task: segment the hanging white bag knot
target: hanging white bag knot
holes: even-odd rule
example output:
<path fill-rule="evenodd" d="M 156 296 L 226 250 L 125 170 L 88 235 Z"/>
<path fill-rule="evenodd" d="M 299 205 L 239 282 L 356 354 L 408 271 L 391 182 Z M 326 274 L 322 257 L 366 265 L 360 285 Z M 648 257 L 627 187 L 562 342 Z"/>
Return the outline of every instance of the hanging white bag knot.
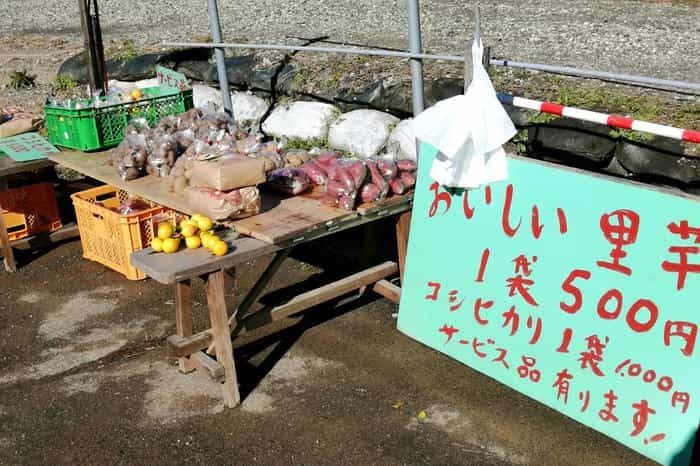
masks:
<path fill-rule="evenodd" d="M 439 102 L 416 117 L 413 121 L 413 128 L 417 138 L 436 147 L 439 151 L 433 162 L 431 169 L 431 178 L 444 186 L 472 189 L 494 182 L 506 180 L 508 175 L 506 154 L 502 146 L 516 134 L 516 129 L 497 97 L 495 90 L 487 73 L 482 64 L 483 46 L 481 40 L 477 38 L 472 45 L 473 79 L 465 94 L 456 96 Z"/>

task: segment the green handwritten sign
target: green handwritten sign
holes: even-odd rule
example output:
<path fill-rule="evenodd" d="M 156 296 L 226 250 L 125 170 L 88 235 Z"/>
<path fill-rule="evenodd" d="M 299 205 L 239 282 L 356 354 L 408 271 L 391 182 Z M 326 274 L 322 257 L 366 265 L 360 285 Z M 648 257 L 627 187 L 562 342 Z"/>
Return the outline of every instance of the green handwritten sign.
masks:
<path fill-rule="evenodd" d="M 37 133 L 30 132 L 15 136 L 0 139 L 0 155 L 4 152 L 16 161 L 21 162 L 47 158 L 48 154 L 60 151 Z"/>
<path fill-rule="evenodd" d="M 188 80 L 185 75 L 161 66 L 156 66 L 156 75 L 160 88 L 177 89 L 182 91 L 190 88 Z"/>
<path fill-rule="evenodd" d="M 510 180 L 466 193 L 450 193 L 431 181 L 428 173 L 437 149 L 422 143 L 398 329 L 411 337 L 462 362 L 665 465 L 689 464 L 700 417 L 700 349 L 696 344 L 700 319 L 700 204 L 696 199 L 532 160 L 509 158 Z"/>

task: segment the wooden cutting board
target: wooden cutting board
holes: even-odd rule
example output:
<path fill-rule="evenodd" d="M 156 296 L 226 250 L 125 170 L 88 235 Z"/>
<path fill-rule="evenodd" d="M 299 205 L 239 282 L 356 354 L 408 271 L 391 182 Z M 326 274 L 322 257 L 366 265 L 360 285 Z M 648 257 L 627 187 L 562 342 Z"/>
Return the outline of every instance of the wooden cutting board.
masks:
<path fill-rule="evenodd" d="M 252 217 L 231 222 L 235 229 L 240 233 L 273 244 L 296 238 L 302 238 L 304 234 L 331 227 L 336 224 L 352 218 L 357 217 L 358 213 L 322 205 L 316 199 L 300 196 L 285 198 L 265 191 L 262 195 L 263 202 L 262 213 Z"/>

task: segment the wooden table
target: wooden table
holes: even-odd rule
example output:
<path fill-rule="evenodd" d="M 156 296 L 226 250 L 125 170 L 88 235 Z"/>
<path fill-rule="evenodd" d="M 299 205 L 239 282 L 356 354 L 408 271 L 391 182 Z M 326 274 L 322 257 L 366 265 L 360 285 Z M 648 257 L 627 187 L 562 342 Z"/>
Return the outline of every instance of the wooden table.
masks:
<path fill-rule="evenodd" d="M 0 215 L 0 249 L 3 255 L 5 269 L 10 272 L 14 272 L 17 268 L 13 250 L 13 246 L 28 247 L 32 246 L 38 243 L 53 242 L 62 240 L 78 236 L 77 226 L 73 224 L 67 225 L 55 232 L 37 237 L 32 237 L 26 238 L 10 243 L 5 223 L 2 215 Z M 10 156 L 4 155 L 0 155 L 0 190 L 7 190 L 7 182 L 6 178 L 11 175 L 33 171 L 52 166 L 54 163 L 48 159 L 42 159 L 24 162 L 16 162 Z"/>
<path fill-rule="evenodd" d="M 255 330 L 259 337 L 272 324 L 292 325 L 300 320 L 299 313 L 357 290 L 364 292 L 372 290 L 398 303 L 401 289 L 385 279 L 402 271 L 412 204 L 412 194 L 391 198 L 380 204 L 363 205 L 351 212 L 321 205 L 312 196 L 284 198 L 264 193 L 262 214 L 231 222 L 227 240 L 231 248 L 226 256 L 216 257 L 204 249 L 184 250 L 171 255 L 155 253 L 149 248 L 133 253 L 130 263 L 157 281 L 175 287 L 175 308 L 176 334 L 167 339 L 172 352 L 178 358 L 180 371 L 189 372 L 198 369 L 206 373 L 215 382 L 221 384 L 224 402 L 227 407 L 235 407 L 240 401 L 231 339 Z M 283 304 L 252 313 L 250 309 L 294 247 L 318 238 L 391 216 L 398 216 L 396 227 L 400 263 L 386 262 L 295 297 Z M 104 154 L 85 154 L 77 152 L 62 152 L 50 155 L 52 160 L 86 175 L 162 205 L 189 214 L 195 213 L 181 196 L 168 192 L 164 182 L 151 176 L 127 182 L 121 180 L 113 167 L 106 165 Z M 240 264 L 272 253 L 274 258 L 235 310 L 227 311 L 225 301 L 225 277 Z M 194 334 L 192 312 L 191 281 L 197 278 L 205 280 L 209 315 L 211 327 Z"/>

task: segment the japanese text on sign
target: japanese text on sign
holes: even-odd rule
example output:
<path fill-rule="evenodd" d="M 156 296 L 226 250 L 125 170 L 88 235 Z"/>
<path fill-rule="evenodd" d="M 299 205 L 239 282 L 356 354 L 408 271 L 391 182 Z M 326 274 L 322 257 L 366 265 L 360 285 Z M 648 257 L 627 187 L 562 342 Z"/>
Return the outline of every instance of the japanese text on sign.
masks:
<path fill-rule="evenodd" d="M 156 70 L 156 75 L 159 86 L 167 88 L 178 89 L 182 91 L 189 89 L 189 84 L 185 75 L 157 65 Z"/>
<path fill-rule="evenodd" d="M 700 318 L 691 308 L 700 296 L 700 216 L 692 217 L 700 205 L 696 201 L 532 161 L 510 159 L 511 180 L 468 192 L 448 192 L 428 177 L 435 149 L 421 144 L 421 166 L 414 204 L 406 274 L 399 316 L 399 330 L 608 435 L 665 465 L 683 458 L 696 433 L 700 411 L 696 343 Z"/>

